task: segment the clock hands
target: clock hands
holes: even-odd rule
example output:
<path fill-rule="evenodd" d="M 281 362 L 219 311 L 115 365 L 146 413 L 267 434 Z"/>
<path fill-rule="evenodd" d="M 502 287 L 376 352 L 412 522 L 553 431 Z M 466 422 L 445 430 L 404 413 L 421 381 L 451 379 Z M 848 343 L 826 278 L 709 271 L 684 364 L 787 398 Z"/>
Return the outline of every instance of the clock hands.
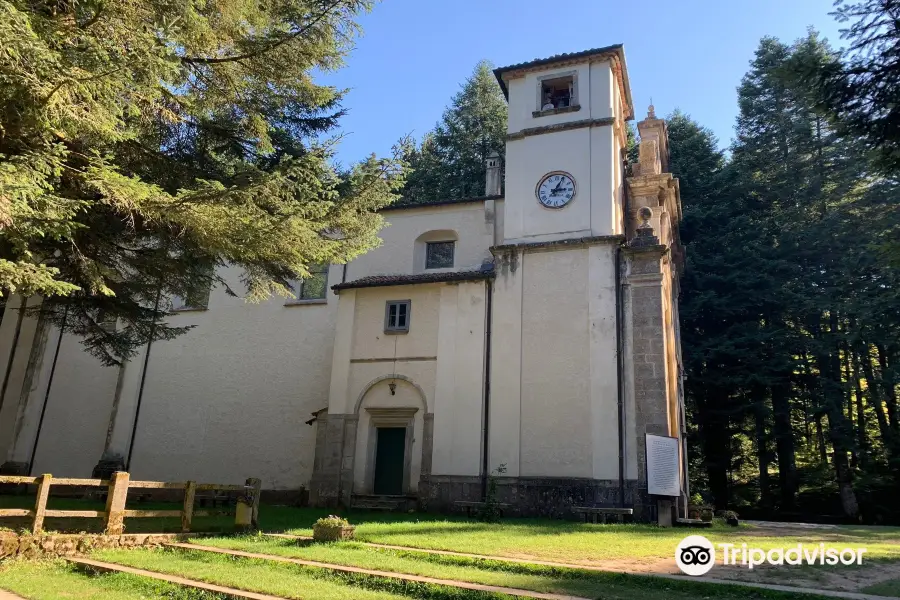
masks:
<path fill-rule="evenodd" d="M 561 178 L 557 185 L 552 189 L 550 191 L 550 196 L 556 196 L 560 190 L 561 187 L 563 183 L 563 179 Z"/>
<path fill-rule="evenodd" d="M 549 175 L 542 181 L 538 195 L 538 200 L 547 207 L 554 208 L 559 208 L 565 205 L 571 199 L 574 194 L 574 183 L 571 178 L 564 175 L 557 174 L 552 176 Z M 553 186 L 552 179 L 556 179 L 557 183 Z"/>
<path fill-rule="evenodd" d="M 563 179 L 561 177 L 560 180 L 556 186 L 551 192 L 552 195 L 556 195 L 560 189 L 563 183 Z"/>

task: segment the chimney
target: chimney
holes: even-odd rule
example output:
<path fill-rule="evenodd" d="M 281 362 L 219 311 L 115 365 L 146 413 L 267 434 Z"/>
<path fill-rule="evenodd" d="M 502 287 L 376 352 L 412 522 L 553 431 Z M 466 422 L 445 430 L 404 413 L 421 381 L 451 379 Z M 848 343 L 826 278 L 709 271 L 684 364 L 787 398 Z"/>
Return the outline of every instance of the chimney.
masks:
<path fill-rule="evenodd" d="M 485 160 L 486 171 L 485 190 L 485 196 L 499 196 L 501 193 L 501 162 L 499 154 L 494 150 Z"/>

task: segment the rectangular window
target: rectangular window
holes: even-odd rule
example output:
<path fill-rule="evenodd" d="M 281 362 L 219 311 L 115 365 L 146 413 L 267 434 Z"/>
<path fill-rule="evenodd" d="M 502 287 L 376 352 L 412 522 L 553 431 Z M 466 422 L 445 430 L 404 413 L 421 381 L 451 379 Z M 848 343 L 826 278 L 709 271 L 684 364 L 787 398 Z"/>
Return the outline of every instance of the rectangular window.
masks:
<path fill-rule="evenodd" d="M 541 83 L 541 106 L 538 110 L 548 110 L 566 108 L 577 104 L 574 89 L 574 75 L 570 75 L 557 78 L 544 80 Z"/>
<path fill-rule="evenodd" d="M 454 256 L 455 242 L 451 241 L 447 242 L 428 242 L 426 245 L 426 269 L 451 268 L 454 266 Z"/>
<path fill-rule="evenodd" d="M 329 267 L 329 265 L 313 265 L 309 267 L 310 276 L 303 279 L 291 281 L 294 292 L 296 298 L 295 302 L 299 302 L 307 300 L 322 300 L 326 298 Z"/>
<path fill-rule="evenodd" d="M 385 324 L 385 332 L 390 333 L 405 333 L 409 331 L 410 321 L 410 317 L 411 301 L 407 300 L 401 301 L 389 301 L 386 303 Z"/>

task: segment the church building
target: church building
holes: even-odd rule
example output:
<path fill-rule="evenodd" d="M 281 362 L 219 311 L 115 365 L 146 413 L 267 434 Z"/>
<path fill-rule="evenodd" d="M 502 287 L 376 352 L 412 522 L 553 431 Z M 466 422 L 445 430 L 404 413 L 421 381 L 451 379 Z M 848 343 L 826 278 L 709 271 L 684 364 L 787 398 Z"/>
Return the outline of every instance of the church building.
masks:
<path fill-rule="evenodd" d="M 195 326 L 176 339 L 149 344 L 122 367 L 105 367 L 82 349 L 78 338 L 17 310 L 23 303 L 38 304 L 41 298 L 10 298 L 0 323 L 0 458 L 3 473 L 89 477 L 127 469 L 134 479 L 236 483 L 258 476 L 270 498 L 301 496 L 313 505 L 453 510 L 456 502 L 482 500 L 491 477 L 508 515 L 563 516 L 577 506 L 633 507 L 637 519 L 654 519 L 658 499 L 648 490 L 648 435 L 669 438 L 675 451 L 677 493 L 682 506 L 688 491 L 677 297 L 683 254 L 678 234 L 681 211 L 678 182 L 668 171 L 667 124 L 650 111 L 639 123 L 639 160 L 630 165 L 626 153 L 626 122 L 634 117 L 623 47 L 615 45 L 502 67 L 494 71 L 509 104 L 505 164 L 496 156 L 487 158 L 484 196 L 420 205 L 398 204 L 384 209 L 383 245 L 347 264 L 326 266 L 296 285 L 297 299 L 274 298 L 255 306 L 214 287 L 206 299 L 172 299 L 171 324 Z M 241 272 L 226 269 L 223 276 L 238 287 Z"/>

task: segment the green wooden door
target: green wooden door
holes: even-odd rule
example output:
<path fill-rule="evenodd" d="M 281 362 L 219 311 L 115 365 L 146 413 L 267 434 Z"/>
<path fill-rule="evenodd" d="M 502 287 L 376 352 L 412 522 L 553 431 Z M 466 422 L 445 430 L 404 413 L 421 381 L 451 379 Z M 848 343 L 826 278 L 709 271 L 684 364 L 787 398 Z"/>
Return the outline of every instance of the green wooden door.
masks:
<path fill-rule="evenodd" d="M 403 477 L 405 453 L 406 428 L 377 428 L 374 487 L 374 495 L 403 495 Z"/>

